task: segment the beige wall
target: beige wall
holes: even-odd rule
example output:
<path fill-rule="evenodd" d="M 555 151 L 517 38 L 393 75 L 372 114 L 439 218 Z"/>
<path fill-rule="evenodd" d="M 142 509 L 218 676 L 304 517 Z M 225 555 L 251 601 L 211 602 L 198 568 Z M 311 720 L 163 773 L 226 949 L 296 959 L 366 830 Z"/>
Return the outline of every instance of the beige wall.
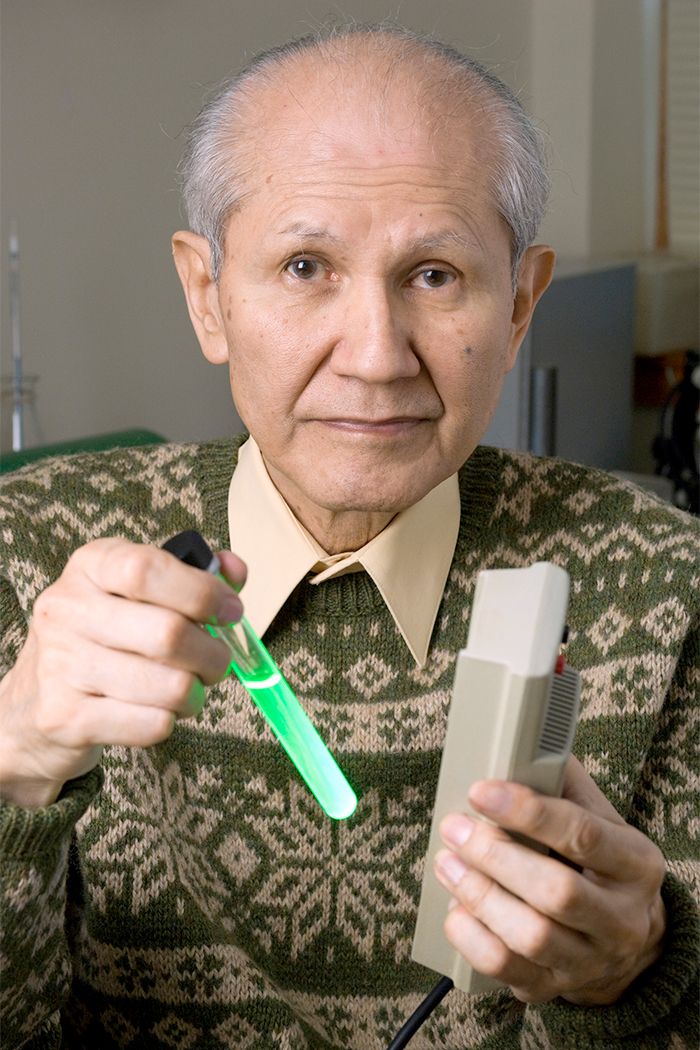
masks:
<path fill-rule="evenodd" d="M 181 150 L 182 130 L 197 111 L 205 92 L 256 50 L 304 31 L 336 6 L 322 0 L 3 0 L 0 25 L 2 93 L 0 272 L 2 276 L 2 371 L 11 369 L 7 250 L 10 217 L 18 219 L 21 261 L 22 341 L 25 371 L 39 373 L 39 413 L 48 442 L 132 426 L 150 426 L 174 440 L 217 437 L 237 428 L 224 369 L 204 362 L 192 333 L 170 255 L 169 236 L 182 223 L 173 173 Z M 639 26 L 644 0 L 401 0 L 343 0 L 342 11 L 358 19 L 400 16 L 402 24 L 433 31 L 496 68 L 550 133 L 555 174 L 553 209 L 545 233 L 565 255 L 626 251 L 644 247 L 644 184 L 635 171 L 644 146 L 641 122 Z"/>
<path fill-rule="evenodd" d="M 638 253 L 653 248 L 653 225 L 648 221 L 654 210 L 656 153 L 655 90 L 656 56 L 654 48 L 658 7 L 657 0 L 532 0 L 532 90 L 535 114 L 550 138 L 552 191 L 549 213 L 541 233 L 562 255 L 592 257 Z"/>

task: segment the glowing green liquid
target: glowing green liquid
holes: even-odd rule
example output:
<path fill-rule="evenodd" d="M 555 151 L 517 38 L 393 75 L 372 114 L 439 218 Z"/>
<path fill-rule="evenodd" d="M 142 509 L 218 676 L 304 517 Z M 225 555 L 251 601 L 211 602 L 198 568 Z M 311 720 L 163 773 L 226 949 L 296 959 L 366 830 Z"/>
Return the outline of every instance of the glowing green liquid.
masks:
<path fill-rule="evenodd" d="M 318 733 L 282 676 L 279 672 L 265 682 L 241 680 L 257 705 L 269 722 L 273 730 L 321 806 L 330 818 L 341 819 L 350 816 L 358 805 L 356 797 Z"/>
<path fill-rule="evenodd" d="M 336 819 L 348 818 L 358 805 L 356 796 L 304 710 L 286 682 L 269 654 L 244 618 L 239 625 L 228 628 L 208 628 L 213 635 L 223 638 L 232 650 L 232 668 L 253 699 L 317 800 L 329 817 Z"/>

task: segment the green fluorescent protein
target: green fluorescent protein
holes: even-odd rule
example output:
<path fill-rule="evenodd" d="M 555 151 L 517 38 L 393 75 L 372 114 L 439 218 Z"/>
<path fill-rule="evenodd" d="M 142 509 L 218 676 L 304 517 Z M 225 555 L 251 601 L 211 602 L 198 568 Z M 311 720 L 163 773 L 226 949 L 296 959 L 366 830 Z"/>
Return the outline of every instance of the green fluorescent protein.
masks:
<path fill-rule="evenodd" d="M 227 643 L 232 653 L 232 668 L 270 725 L 281 744 L 327 815 L 335 819 L 348 818 L 358 805 L 356 796 L 301 705 L 282 676 L 263 644 L 244 617 L 240 623 L 226 627 L 206 625 L 209 632 Z"/>

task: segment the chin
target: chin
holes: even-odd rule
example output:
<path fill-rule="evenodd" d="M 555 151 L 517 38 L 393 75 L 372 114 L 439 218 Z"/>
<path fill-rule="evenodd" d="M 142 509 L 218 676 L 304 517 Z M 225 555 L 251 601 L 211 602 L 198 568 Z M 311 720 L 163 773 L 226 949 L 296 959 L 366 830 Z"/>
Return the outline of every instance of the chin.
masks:
<path fill-rule="evenodd" d="M 396 514 L 418 502 L 433 488 L 442 482 L 449 474 L 431 475 L 417 467 L 406 475 L 399 469 L 389 473 L 385 471 L 373 473 L 352 471 L 337 474 L 318 487 L 311 497 L 317 504 L 333 512 L 347 511 Z"/>

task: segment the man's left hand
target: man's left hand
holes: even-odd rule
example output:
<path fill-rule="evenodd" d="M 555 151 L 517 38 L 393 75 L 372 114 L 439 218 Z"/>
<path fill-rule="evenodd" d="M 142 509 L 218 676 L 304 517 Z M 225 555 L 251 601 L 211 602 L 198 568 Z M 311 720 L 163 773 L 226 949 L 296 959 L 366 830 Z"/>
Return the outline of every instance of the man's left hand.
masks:
<path fill-rule="evenodd" d="M 444 928 L 449 941 L 478 970 L 510 985 L 514 995 L 525 1002 L 545 1002 L 559 996 L 578 1005 L 605 1005 L 616 1001 L 637 976 L 658 959 L 667 922 L 660 890 L 666 869 L 661 851 L 642 833 L 624 822 L 577 760 L 570 758 L 562 799 L 549 798 L 517 784 L 483 780 L 473 785 L 468 798 L 473 808 L 498 826 L 455 813 L 441 823 L 441 834 L 448 848 L 436 856 L 436 875 L 454 897 Z M 520 832 L 552 849 L 581 870 L 515 842 L 504 829 Z"/>

